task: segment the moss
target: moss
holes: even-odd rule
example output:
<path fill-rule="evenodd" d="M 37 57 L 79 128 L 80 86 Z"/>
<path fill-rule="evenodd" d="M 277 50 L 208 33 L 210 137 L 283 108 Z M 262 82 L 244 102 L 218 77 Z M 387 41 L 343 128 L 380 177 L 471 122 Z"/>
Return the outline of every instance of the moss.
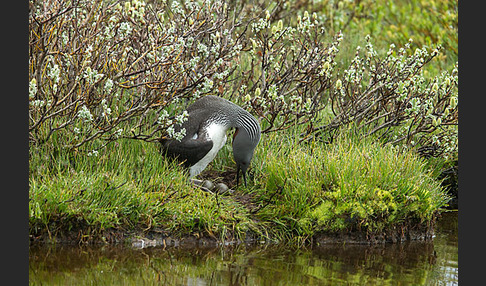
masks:
<path fill-rule="evenodd" d="M 289 232 L 298 235 L 310 235 L 323 231 L 330 232 L 346 230 L 358 230 L 368 233 L 380 233 L 406 220 L 425 222 L 434 218 L 449 199 L 442 189 L 439 182 L 434 180 L 423 159 L 410 152 L 399 150 L 391 146 L 382 146 L 372 139 L 356 140 L 347 136 L 343 136 L 331 145 L 316 143 L 305 146 L 288 145 L 280 146 L 278 153 L 269 151 L 262 155 L 260 168 L 257 173 L 263 174 L 256 191 L 261 201 L 272 200 L 272 204 L 259 213 L 258 217 L 272 222 L 276 236 Z M 272 144 L 278 144 L 278 137 L 276 136 L 265 142 L 264 149 L 277 150 Z"/>

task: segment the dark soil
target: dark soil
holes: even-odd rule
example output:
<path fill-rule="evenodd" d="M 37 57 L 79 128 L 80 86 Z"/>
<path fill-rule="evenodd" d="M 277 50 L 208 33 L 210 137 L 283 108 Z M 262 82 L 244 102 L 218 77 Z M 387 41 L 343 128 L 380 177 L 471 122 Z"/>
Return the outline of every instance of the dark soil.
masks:
<path fill-rule="evenodd" d="M 247 208 L 251 213 L 258 211 L 259 207 L 254 202 L 254 195 L 248 193 L 244 193 L 238 192 L 238 186 L 236 186 L 236 170 L 232 169 L 226 169 L 225 171 L 221 172 L 216 171 L 212 170 L 208 170 L 201 173 L 199 177 L 203 180 L 209 180 L 216 184 L 219 183 L 223 183 L 227 185 L 231 189 L 236 191 L 232 194 L 232 198 Z M 243 183 L 241 178 L 240 184 Z"/>
<path fill-rule="evenodd" d="M 271 240 L 265 239 L 248 232 L 246 240 L 238 240 L 232 239 L 221 241 L 214 237 L 209 236 L 202 233 L 193 233 L 188 235 L 180 236 L 172 234 L 162 229 L 155 229 L 147 231 L 139 230 L 128 231 L 121 229 L 107 229 L 99 232 L 98 233 L 87 227 L 74 230 L 58 232 L 54 234 L 44 233 L 37 236 L 30 235 L 30 244 L 43 243 L 72 244 L 127 244 L 137 248 L 141 248 L 158 246 L 165 247 L 197 247 L 205 246 L 212 247 L 220 245 L 247 244 L 254 244 L 263 242 L 271 244 Z M 308 242 L 309 245 L 322 245 L 339 243 L 354 244 L 363 244 L 372 245 L 390 243 L 401 243 L 407 241 L 424 241 L 432 239 L 434 234 L 433 227 L 422 225 L 411 227 L 412 228 L 400 227 L 390 230 L 385 233 L 374 234 L 370 234 L 357 231 L 328 233 L 316 233 Z"/>
<path fill-rule="evenodd" d="M 452 198 L 449 204 L 448 208 L 451 209 L 457 209 L 458 207 L 458 171 L 459 173 L 458 164 L 456 160 L 455 165 L 442 171 L 438 178 L 439 180 L 443 180 L 441 184 Z"/>
<path fill-rule="evenodd" d="M 230 189 L 235 189 L 236 187 L 236 170 L 231 169 L 227 169 L 227 170 L 221 172 L 214 170 L 206 170 L 202 172 L 199 176 L 202 180 L 209 180 L 216 184 L 219 183 L 223 183 L 227 185 Z"/>

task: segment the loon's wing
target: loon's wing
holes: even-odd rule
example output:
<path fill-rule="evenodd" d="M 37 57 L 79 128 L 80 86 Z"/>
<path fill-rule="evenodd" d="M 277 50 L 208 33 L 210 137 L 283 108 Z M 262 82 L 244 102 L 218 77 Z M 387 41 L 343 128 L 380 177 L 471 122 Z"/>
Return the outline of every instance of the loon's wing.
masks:
<path fill-rule="evenodd" d="M 186 129 L 186 136 L 180 141 L 173 139 L 165 139 L 161 141 L 165 155 L 171 158 L 176 158 L 180 161 L 185 161 L 184 165 L 188 167 L 200 161 L 213 147 L 213 143 L 206 135 L 202 127 L 205 120 L 209 114 L 208 110 L 201 109 L 189 111 L 188 120 L 181 125 L 175 126 L 175 131 L 177 132 L 184 128 Z"/>

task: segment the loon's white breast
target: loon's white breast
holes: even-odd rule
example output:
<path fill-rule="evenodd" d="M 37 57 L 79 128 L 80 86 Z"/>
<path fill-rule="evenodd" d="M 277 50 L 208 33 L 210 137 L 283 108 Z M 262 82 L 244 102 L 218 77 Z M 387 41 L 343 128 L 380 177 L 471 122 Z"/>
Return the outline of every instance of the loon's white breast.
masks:
<path fill-rule="evenodd" d="M 195 164 L 189 168 L 190 173 L 190 177 L 196 176 L 204 170 L 207 166 L 216 156 L 218 152 L 225 144 L 227 139 L 226 132 L 228 128 L 227 126 L 222 124 L 216 123 L 212 123 L 206 127 L 206 136 L 207 140 L 211 140 L 213 142 L 213 146 L 209 152 L 199 161 Z M 198 136 L 196 133 L 192 138 L 194 140 L 198 138 Z"/>

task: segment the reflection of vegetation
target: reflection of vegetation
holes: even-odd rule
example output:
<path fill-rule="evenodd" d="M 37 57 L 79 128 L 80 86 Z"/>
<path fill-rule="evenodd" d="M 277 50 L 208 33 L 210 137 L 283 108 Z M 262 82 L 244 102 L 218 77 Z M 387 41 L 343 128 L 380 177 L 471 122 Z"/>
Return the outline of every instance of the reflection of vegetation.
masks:
<path fill-rule="evenodd" d="M 451 213 L 444 213 L 438 221 L 437 228 L 443 231 L 439 231 L 434 239 L 434 249 L 438 254 L 434 269 L 428 276 L 428 284 L 431 285 L 435 284 L 431 281 L 450 281 L 458 284 L 458 215 L 456 211 Z"/>
<path fill-rule="evenodd" d="M 197 281 L 213 285 L 307 285 L 323 283 L 361 285 L 377 285 L 389 282 L 416 285 L 433 285 L 437 282 L 458 281 L 451 277 L 444 276 L 450 274 L 449 269 L 444 269 L 445 263 L 457 262 L 457 239 L 454 247 L 449 245 L 456 240 L 444 239 L 440 230 L 437 238 L 434 242 L 417 242 L 393 245 L 370 246 L 356 245 L 331 245 L 310 249 L 294 249 L 284 246 L 267 245 L 263 247 L 241 245 L 235 248 L 170 248 L 166 249 L 152 248 L 140 250 L 109 246 L 99 247 L 31 247 L 30 252 L 29 276 L 31 284 L 90 284 L 94 283 L 104 285 L 144 285 L 158 283 L 165 285 L 182 285 L 193 284 Z M 452 229 L 449 224 L 446 229 Z"/>
<path fill-rule="evenodd" d="M 290 238 L 306 239 L 317 231 L 359 230 L 376 234 L 406 222 L 429 225 L 448 200 L 434 179 L 441 170 L 457 161 L 457 1 L 284 1 L 235 1 L 227 4 L 217 1 L 47 1 L 30 0 L 29 83 L 29 183 L 29 216 L 31 237 L 56 235 L 66 230 L 74 232 L 77 240 L 104 239 L 101 231 L 114 228 L 125 230 L 166 230 L 181 234 L 207 235 L 218 238 L 244 238 L 247 234 L 274 235 L 279 239 Z M 178 137 L 170 126 L 182 118 L 176 115 L 189 101 L 208 94 L 217 94 L 235 101 L 260 118 L 264 133 L 254 161 L 254 177 L 249 189 L 239 190 L 234 197 L 219 197 L 196 190 L 188 184 L 182 169 L 162 159 L 155 144 L 164 136 Z M 212 165 L 212 171 L 226 171 L 233 163 L 225 147 Z M 417 154 L 432 159 L 424 163 Z"/>

